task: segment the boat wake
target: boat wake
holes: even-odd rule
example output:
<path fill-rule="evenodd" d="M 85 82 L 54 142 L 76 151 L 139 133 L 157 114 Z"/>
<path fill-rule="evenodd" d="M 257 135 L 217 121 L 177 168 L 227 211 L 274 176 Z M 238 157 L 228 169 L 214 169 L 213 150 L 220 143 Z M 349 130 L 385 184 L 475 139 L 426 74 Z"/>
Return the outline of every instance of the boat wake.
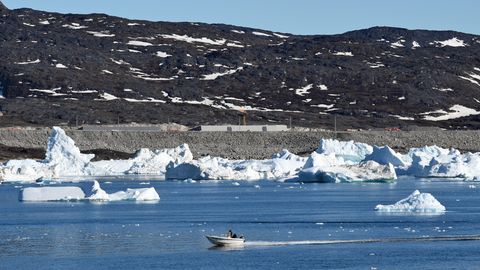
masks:
<path fill-rule="evenodd" d="M 394 238 L 363 239 L 341 240 L 316 240 L 294 241 L 245 241 L 245 247 L 257 247 L 280 246 L 303 245 L 318 245 L 341 244 L 352 244 L 375 243 L 384 243 L 407 242 L 422 242 L 445 241 L 480 241 L 480 235 L 466 235 L 464 236 L 449 236 L 427 237 Z"/>

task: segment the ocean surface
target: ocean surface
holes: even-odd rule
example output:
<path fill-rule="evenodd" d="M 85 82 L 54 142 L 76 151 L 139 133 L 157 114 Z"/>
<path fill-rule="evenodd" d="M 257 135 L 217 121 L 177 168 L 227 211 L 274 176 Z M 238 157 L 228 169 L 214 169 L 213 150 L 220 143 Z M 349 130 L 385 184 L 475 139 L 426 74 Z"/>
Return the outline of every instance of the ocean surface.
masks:
<path fill-rule="evenodd" d="M 425 180 L 402 178 L 395 183 L 313 184 L 266 182 L 244 182 L 218 181 L 192 183 L 147 180 L 101 182 L 102 188 L 108 192 L 154 186 L 162 199 L 156 203 L 117 202 L 107 203 L 70 202 L 26 203 L 18 201 L 19 190 L 28 185 L 12 184 L 0 184 L 0 269 L 117 269 L 376 269 L 480 269 L 480 241 L 414 241 L 366 243 L 313 244 L 319 240 L 379 239 L 471 235 L 480 235 L 480 183 L 431 179 Z M 415 189 L 431 193 L 447 208 L 447 212 L 441 215 L 383 214 L 373 211 L 376 204 L 391 204 L 411 194 Z M 246 247 L 229 249 L 213 248 L 204 235 L 225 233 L 229 228 L 247 238 Z M 307 241 L 299 244 L 294 241 Z"/>

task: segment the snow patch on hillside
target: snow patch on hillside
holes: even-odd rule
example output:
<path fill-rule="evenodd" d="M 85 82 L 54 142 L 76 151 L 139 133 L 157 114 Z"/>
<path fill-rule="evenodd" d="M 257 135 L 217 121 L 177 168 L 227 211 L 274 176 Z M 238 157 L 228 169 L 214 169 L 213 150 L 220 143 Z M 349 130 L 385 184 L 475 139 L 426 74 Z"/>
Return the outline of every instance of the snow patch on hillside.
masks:
<path fill-rule="evenodd" d="M 199 38 L 194 38 L 186 35 L 168 34 L 162 34 L 161 37 L 167 39 L 172 39 L 189 43 L 202 43 L 212 45 L 217 45 L 217 46 L 225 44 L 226 40 L 224 39 L 213 40 L 205 37 Z"/>
<path fill-rule="evenodd" d="M 425 115 L 423 120 L 432 121 L 442 121 L 460 118 L 463 117 L 480 114 L 480 111 L 466 107 L 465 106 L 456 104 L 449 109 L 449 112 L 442 110 L 438 110 L 430 112 L 426 112 L 419 115 Z M 432 114 L 443 114 L 439 116 L 429 116 Z"/>
<path fill-rule="evenodd" d="M 454 47 L 464 47 L 468 45 L 464 42 L 464 41 L 457 38 L 458 37 L 454 37 L 452 38 L 447 40 L 441 41 L 434 41 L 435 43 L 440 45 L 442 47 L 447 47 L 445 46 Z"/>

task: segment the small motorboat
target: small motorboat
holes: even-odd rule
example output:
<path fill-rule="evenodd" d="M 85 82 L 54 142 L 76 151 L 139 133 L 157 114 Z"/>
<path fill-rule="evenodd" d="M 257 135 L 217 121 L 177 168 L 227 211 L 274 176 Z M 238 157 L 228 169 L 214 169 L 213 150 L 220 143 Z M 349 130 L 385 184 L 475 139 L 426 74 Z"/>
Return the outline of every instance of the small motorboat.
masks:
<path fill-rule="evenodd" d="M 217 246 L 243 246 L 245 242 L 245 238 L 243 237 L 238 238 L 222 236 L 208 236 L 207 234 L 206 238 L 213 244 Z"/>

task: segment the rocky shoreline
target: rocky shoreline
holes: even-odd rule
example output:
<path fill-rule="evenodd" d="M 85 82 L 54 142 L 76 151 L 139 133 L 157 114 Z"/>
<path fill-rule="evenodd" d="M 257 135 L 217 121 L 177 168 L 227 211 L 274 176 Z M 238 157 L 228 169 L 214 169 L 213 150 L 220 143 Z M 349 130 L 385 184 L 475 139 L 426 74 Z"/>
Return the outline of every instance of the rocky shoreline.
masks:
<path fill-rule="evenodd" d="M 443 130 L 427 131 L 365 131 L 345 132 L 319 131 L 259 132 L 156 132 L 112 131 L 86 131 L 65 128 L 66 132 L 76 143 L 83 152 L 96 153 L 97 159 L 121 159 L 130 157 L 140 148 L 160 149 L 165 148 L 172 148 L 184 143 L 188 143 L 195 158 L 207 155 L 218 156 L 233 159 L 261 159 L 270 158 L 272 154 L 278 152 L 283 149 L 287 149 L 293 153 L 301 155 L 307 155 L 316 149 L 321 138 L 336 138 L 342 140 L 353 140 L 373 145 L 388 145 L 399 152 L 403 152 L 412 147 L 419 147 L 427 145 L 435 145 L 446 148 L 452 147 L 464 152 L 480 152 L 480 132 L 472 130 L 464 131 Z M 48 136 L 50 132 L 50 128 L 30 129 L 0 129 L 0 161 L 19 158 L 30 158 L 39 159 L 43 158 Z"/>

